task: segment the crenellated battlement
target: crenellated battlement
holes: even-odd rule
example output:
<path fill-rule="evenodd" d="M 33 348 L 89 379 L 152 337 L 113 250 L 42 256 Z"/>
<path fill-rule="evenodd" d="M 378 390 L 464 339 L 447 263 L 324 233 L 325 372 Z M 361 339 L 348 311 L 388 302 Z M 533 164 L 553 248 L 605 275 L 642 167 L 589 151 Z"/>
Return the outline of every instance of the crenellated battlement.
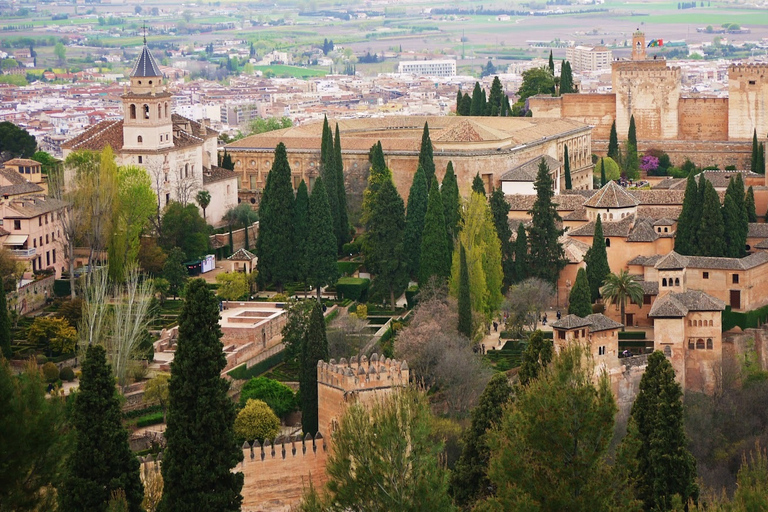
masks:
<path fill-rule="evenodd" d="M 746 75 L 758 75 L 765 74 L 768 70 L 768 64 L 764 63 L 751 63 L 747 64 L 733 64 L 728 67 L 729 78 L 732 73 Z"/>
<path fill-rule="evenodd" d="M 354 356 L 348 360 L 342 357 L 338 363 L 333 358 L 329 362 L 319 361 L 317 366 L 318 384 L 328 386 L 339 389 L 345 392 L 351 392 L 372 389 L 404 386 L 409 383 L 409 370 L 407 362 L 388 358 L 380 358 L 375 352 L 369 359 L 365 356 Z"/>
<path fill-rule="evenodd" d="M 679 67 L 666 67 L 663 69 L 647 69 L 640 67 L 641 68 L 620 69 L 616 71 L 618 78 L 648 78 L 671 79 L 679 79 L 681 75 L 681 71 Z"/>
<path fill-rule="evenodd" d="M 328 449 L 326 440 L 319 431 L 314 437 L 307 433 L 303 438 L 299 435 L 295 436 L 280 436 L 271 441 L 266 439 L 263 445 L 257 440 L 251 445 L 246 441 L 242 447 L 244 458 L 239 467 L 252 463 L 259 463 L 271 460 L 284 460 L 288 462 L 307 457 L 325 453 Z"/>

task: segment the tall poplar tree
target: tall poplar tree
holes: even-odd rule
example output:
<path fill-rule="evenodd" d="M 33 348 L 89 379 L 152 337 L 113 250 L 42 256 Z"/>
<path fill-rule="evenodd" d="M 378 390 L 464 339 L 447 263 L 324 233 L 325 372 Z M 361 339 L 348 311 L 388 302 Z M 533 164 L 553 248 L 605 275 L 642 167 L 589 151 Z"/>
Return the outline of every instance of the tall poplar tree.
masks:
<path fill-rule="evenodd" d="M 483 95 L 484 93 L 480 85 L 477 81 L 474 87 L 471 102 L 470 116 L 484 116 L 484 104 L 485 103 Z"/>
<path fill-rule="evenodd" d="M 571 175 L 569 153 L 567 145 L 564 145 L 564 168 L 565 190 L 572 190 L 572 179 Z"/>
<path fill-rule="evenodd" d="M 294 223 L 293 223 L 295 243 L 293 253 L 295 274 L 295 279 L 308 285 L 308 278 L 309 264 L 307 250 L 307 243 L 309 236 L 309 197 L 307 185 L 304 180 L 302 180 L 297 191 L 294 208 Z"/>
<path fill-rule="evenodd" d="M 756 207 L 755 202 L 754 191 L 752 186 L 750 186 L 747 191 L 745 199 L 745 207 L 747 211 L 748 221 L 750 223 L 756 223 L 757 221 Z"/>
<path fill-rule="evenodd" d="M 428 122 L 425 122 L 423 130 L 418 163 L 424 171 L 428 189 L 431 185 L 432 179 L 435 175 L 435 168 L 433 151 L 433 147 L 430 136 Z"/>
<path fill-rule="evenodd" d="M 586 270 L 590 290 L 591 302 L 595 302 L 600 296 L 600 289 L 607 275 L 610 274 L 610 267 L 608 262 L 606 245 L 603 233 L 601 218 L 598 216 L 595 222 L 592 245 L 585 256 Z"/>
<path fill-rule="evenodd" d="M 419 269 L 421 242 L 423 233 L 428 199 L 428 186 L 426 180 L 426 174 L 421 165 L 419 165 L 413 179 L 409 194 L 406 213 L 406 223 L 404 235 L 404 248 L 408 274 L 414 278 L 419 276 Z"/>
<path fill-rule="evenodd" d="M 540 162 L 536 180 L 534 184 L 537 196 L 532 208 L 528 213 L 531 217 L 531 223 L 528 230 L 530 276 L 540 278 L 551 283 L 556 283 L 560 272 L 567 263 L 564 250 L 558 238 L 565 232 L 563 228 L 558 226 L 562 221 L 553 202 L 554 190 L 549 168 L 543 157 Z"/>
<path fill-rule="evenodd" d="M 330 208 L 325 187 L 325 181 L 322 177 L 318 177 L 309 200 L 309 214 L 307 248 L 308 277 L 310 284 L 316 288 L 318 301 L 321 301 L 321 290 L 323 286 L 334 284 L 339 278 L 339 270 L 336 262 L 337 248 Z"/>
<path fill-rule="evenodd" d="M 2 281 L 0 281 L 0 354 L 7 359 L 10 359 L 12 352 L 11 343 L 12 345 L 11 324 L 10 317 L 7 306 L 5 291 L 2 285 Z"/>
<path fill-rule="evenodd" d="M 470 292 L 469 274 L 466 255 L 466 250 L 461 242 L 459 245 L 459 279 L 458 302 L 458 332 L 470 339 L 472 338 L 472 310 Z"/>
<path fill-rule="evenodd" d="M 759 147 L 756 130 L 754 128 L 753 133 L 750 170 L 754 172 L 758 173 L 759 155 Z"/>
<path fill-rule="evenodd" d="M 326 117 L 323 124 L 321 148 L 321 171 L 320 175 L 323 179 L 326 191 L 327 199 L 331 214 L 333 229 L 335 236 L 341 231 L 339 209 L 339 195 L 337 189 L 338 179 L 336 175 L 337 172 L 336 155 L 333 138 L 333 134 Z"/>
<path fill-rule="evenodd" d="M 518 225 L 517 232 L 517 236 L 514 245 L 514 272 L 513 283 L 518 283 L 529 277 L 528 262 L 528 243 L 526 231 L 524 224 L 522 222 Z"/>
<path fill-rule="evenodd" d="M 317 365 L 319 360 L 328 360 L 329 356 L 325 322 L 319 301 L 311 310 L 307 331 L 302 341 L 301 350 L 300 388 L 301 394 L 302 428 L 304 434 L 310 433 L 313 437 L 321 427 L 318 423 L 318 402 Z"/>
<path fill-rule="evenodd" d="M 269 174 L 259 207 L 259 214 L 260 224 L 256 247 L 256 254 L 258 258 L 259 279 L 264 282 L 272 282 L 276 285 L 278 292 L 282 292 L 284 284 L 291 279 L 294 273 L 294 264 L 291 256 L 293 244 L 294 197 L 291 179 L 291 171 L 288 161 L 285 145 L 281 141 L 276 148 L 273 164 Z"/>
<path fill-rule="evenodd" d="M 697 184 L 693 173 L 688 176 L 681 213 L 678 218 L 675 240 L 674 249 L 677 253 L 684 255 L 691 255 L 695 254 L 695 237 L 698 231 L 699 213 L 699 196 Z"/>
<path fill-rule="evenodd" d="M 590 290 L 590 284 L 588 281 L 586 272 L 582 267 L 577 271 L 577 276 L 569 295 L 569 302 L 568 313 L 573 314 L 582 318 L 592 314 L 592 306 Z"/>
<path fill-rule="evenodd" d="M 202 279 L 194 279 L 188 284 L 183 308 L 179 317 L 178 343 L 171 369 L 169 385 L 169 403 L 165 436 L 167 443 L 163 458 L 162 471 L 164 486 L 159 511 L 164 512 L 197 510 L 240 511 L 242 499 L 240 492 L 243 484 L 243 474 L 231 471 L 244 458 L 234 434 L 235 407 L 228 395 L 229 383 L 220 376 L 227 363 L 221 341 L 218 300 Z"/>
<path fill-rule="evenodd" d="M 696 460 L 687 448 L 688 441 L 685 433 L 681 386 L 676 382 L 674 369 L 662 352 L 657 351 L 649 356 L 647 368 L 641 379 L 639 393 L 632 407 L 630 421 L 633 425 L 622 443 L 622 448 L 627 449 L 628 460 L 636 461 L 630 478 L 636 482 L 637 496 L 643 501 L 645 510 L 672 510 L 673 497 L 679 496 L 681 503 L 688 503 L 688 499 L 697 500 L 699 491 L 696 481 Z"/>
<path fill-rule="evenodd" d="M 442 283 L 446 282 L 451 273 L 451 264 L 452 242 L 447 230 L 444 215 L 444 209 L 441 194 L 437 185 L 437 180 L 433 176 L 433 183 L 430 189 L 420 250 L 419 283 L 424 284 L 428 283 L 431 277 L 435 277 Z"/>
<path fill-rule="evenodd" d="M 461 218 L 460 213 L 459 192 L 458 185 L 452 162 L 449 160 L 440 191 L 444 208 L 444 215 L 448 232 L 451 239 L 455 238 L 458 234 L 459 227 Z"/>
<path fill-rule="evenodd" d="M 723 222 L 723 217 L 720 210 L 720 204 L 719 197 L 712 184 L 702 176 L 700 179 L 705 181 L 704 200 L 702 204 L 701 212 L 697 234 L 697 255 L 721 257 L 725 255 L 725 230 Z"/>
<path fill-rule="evenodd" d="M 607 156 L 618 162 L 620 158 L 619 155 L 619 149 L 617 132 L 616 127 L 616 121 L 614 120 L 611 126 Z"/>
<path fill-rule="evenodd" d="M 482 179 L 479 175 L 479 170 L 473 179 L 472 186 L 472 191 L 481 195 L 486 196 L 487 194 L 485 189 L 485 185 Z"/>
<path fill-rule="evenodd" d="M 338 222 L 336 235 L 339 252 L 343 244 L 351 241 L 347 204 L 346 188 L 344 176 L 344 167 L 341 146 L 339 126 L 337 122 L 335 129 L 335 141 L 334 146 L 337 184 L 336 189 L 338 196 Z"/>
<path fill-rule="evenodd" d="M 504 275 L 504 289 L 508 288 L 514 281 L 515 277 L 514 258 L 515 246 L 511 239 L 512 233 L 509 224 L 508 214 L 510 209 L 510 205 L 506 200 L 504 194 L 500 188 L 495 188 L 491 195 L 489 203 L 494 223 L 501 245 L 502 263 L 502 267 Z"/>
<path fill-rule="evenodd" d="M 88 347 L 83 365 L 79 391 L 76 396 L 71 422 L 75 432 L 75 449 L 68 462 L 63 486 L 60 490 L 60 509 L 64 512 L 77 512 L 86 510 L 106 511 L 112 493 L 120 490 L 124 491 L 128 512 L 142 511 L 143 487 L 140 477 L 138 460 L 130 448 L 128 441 L 128 432 L 122 424 L 122 412 L 115 385 L 115 378 L 107 361 L 105 348 L 99 344 Z"/>

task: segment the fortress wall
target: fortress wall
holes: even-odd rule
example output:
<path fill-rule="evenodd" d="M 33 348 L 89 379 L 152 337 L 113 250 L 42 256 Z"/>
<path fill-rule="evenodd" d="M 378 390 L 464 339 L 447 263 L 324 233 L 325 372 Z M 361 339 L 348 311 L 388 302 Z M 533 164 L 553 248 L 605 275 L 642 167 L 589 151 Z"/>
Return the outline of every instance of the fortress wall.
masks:
<path fill-rule="evenodd" d="M 580 121 L 593 126 L 592 136 L 596 139 L 609 139 L 611 126 L 616 116 L 616 94 L 566 94 L 562 96 L 562 116 Z"/>
<path fill-rule="evenodd" d="M 728 98 L 681 98 L 678 106 L 679 120 L 679 138 L 683 140 L 728 140 L 729 117 Z"/>
<path fill-rule="evenodd" d="M 690 158 L 697 166 L 706 166 L 717 165 L 722 169 L 729 165 L 735 165 L 737 169 L 748 169 L 751 161 L 751 141 L 715 141 L 639 140 L 638 145 L 641 153 L 649 149 L 658 149 L 668 153 L 674 166 L 681 166 L 686 158 Z M 593 150 L 596 155 L 601 156 L 607 155 L 608 140 L 593 140 Z"/>
<path fill-rule="evenodd" d="M 613 90 L 616 95 L 616 128 L 620 140 L 626 139 L 631 116 L 634 115 L 638 140 L 666 140 L 678 138 L 678 105 L 680 97 L 680 67 L 667 67 L 664 61 L 623 62 L 621 66 L 613 66 Z"/>
<path fill-rule="evenodd" d="M 729 139 L 734 140 L 751 140 L 755 129 L 759 138 L 764 138 L 768 132 L 768 113 L 766 109 L 768 102 L 768 80 L 765 79 L 768 74 L 768 64 L 751 64 L 747 65 L 731 65 L 728 70 L 729 80 Z"/>

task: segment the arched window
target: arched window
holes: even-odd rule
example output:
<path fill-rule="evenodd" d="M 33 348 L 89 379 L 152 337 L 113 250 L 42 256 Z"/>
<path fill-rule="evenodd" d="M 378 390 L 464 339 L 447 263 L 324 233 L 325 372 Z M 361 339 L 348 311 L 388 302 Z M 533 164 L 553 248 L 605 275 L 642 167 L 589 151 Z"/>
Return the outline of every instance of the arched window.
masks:
<path fill-rule="evenodd" d="M 611 243 L 610 244 L 610 240 L 611 239 L 607 238 L 605 240 L 606 249 L 608 247 L 610 247 Z"/>
<path fill-rule="evenodd" d="M 662 280 L 662 287 L 666 287 L 667 285 L 667 280 L 668 279 L 664 278 Z"/>
<path fill-rule="evenodd" d="M 699 350 L 705 349 L 705 343 L 703 339 L 699 338 L 696 343 L 696 349 Z"/>
<path fill-rule="evenodd" d="M 149 119 L 150 117 L 150 109 L 148 104 L 144 104 L 143 106 L 144 112 L 144 119 Z"/>
<path fill-rule="evenodd" d="M 709 326 L 712 327 L 713 325 L 713 320 L 709 320 Z"/>
<path fill-rule="evenodd" d="M 692 322 L 689 318 L 688 322 L 688 326 L 690 327 L 692 326 Z"/>
<path fill-rule="evenodd" d="M 679 278 L 675 278 L 675 286 L 680 286 L 680 283 Z"/>
<path fill-rule="evenodd" d="M 189 177 L 189 164 L 187 163 L 184 168 L 184 177 L 187 178 Z"/>
<path fill-rule="evenodd" d="M 668 227 L 664 227 L 664 232 L 667 233 L 668 231 Z"/>
<path fill-rule="evenodd" d="M 713 348 L 713 342 L 712 338 L 708 338 L 706 342 L 706 347 L 708 350 L 712 350 Z"/>
<path fill-rule="evenodd" d="M 137 142 L 140 143 L 144 142 L 143 141 L 143 138 L 140 134 L 137 138 Z"/>
<path fill-rule="evenodd" d="M 703 326 L 703 324 L 702 320 L 698 320 L 698 325 L 699 327 Z"/>
<path fill-rule="evenodd" d="M 613 213 L 610 213 L 609 215 L 609 219 L 612 220 L 613 220 Z"/>
<path fill-rule="evenodd" d="M 130 119 L 136 119 L 136 114 L 137 116 L 136 110 L 136 106 L 135 104 L 131 104 L 130 107 Z"/>
<path fill-rule="evenodd" d="M 166 101 L 165 106 L 165 117 L 167 118 L 169 116 L 168 109 L 168 104 Z"/>
<path fill-rule="evenodd" d="M 158 118 L 162 118 L 162 105 L 158 104 Z"/>

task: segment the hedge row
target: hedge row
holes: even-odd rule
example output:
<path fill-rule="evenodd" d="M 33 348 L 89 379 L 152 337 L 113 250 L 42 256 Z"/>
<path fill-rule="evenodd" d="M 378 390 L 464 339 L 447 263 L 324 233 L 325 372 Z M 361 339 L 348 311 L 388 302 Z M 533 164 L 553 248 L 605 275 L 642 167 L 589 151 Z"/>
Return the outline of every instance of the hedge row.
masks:
<path fill-rule="evenodd" d="M 757 309 L 745 312 L 733 312 L 730 306 L 726 306 L 726 308 L 722 315 L 723 331 L 727 331 L 737 326 L 743 330 L 749 328 L 756 328 L 768 320 L 768 305 Z"/>
<path fill-rule="evenodd" d="M 150 414 L 139 418 L 136 422 L 137 428 L 163 423 L 163 415 L 162 411 Z"/>
<path fill-rule="evenodd" d="M 144 408 L 130 411 L 128 411 L 123 413 L 123 419 L 131 419 L 141 417 L 147 415 L 151 413 L 162 412 L 162 407 L 158 404 Z"/>
<path fill-rule="evenodd" d="M 626 331 L 622 332 L 620 331 L 618 336 L 619 340 L 646 340 L 646 333 L 643 331 Z"/>
<path fill-rule="evenodd" d="M 335 288 L 338 295 L 341 299 L 349 299 L 360 302 L 365 302 L 367 298 L 370 281 L 369 279 L 360 278 L 342 277 L 336 284 Z"/>
<path fill-rule="evenodd" d="M 236 367 L 227 373 L 234 379 L 241 380 L 248 380 L 251 378 L 260 376 L 284 361 L 285 353 L 283 350 L 273 355 L 254 365 L 250 368 L 247 368 L 245 364 Z"/>
<path fill-rule="evenodd" d="M 361 266 L 361 262 L 345 261 L 338 261 L 337 265 L 342 276 L 350 276 Z"/>

